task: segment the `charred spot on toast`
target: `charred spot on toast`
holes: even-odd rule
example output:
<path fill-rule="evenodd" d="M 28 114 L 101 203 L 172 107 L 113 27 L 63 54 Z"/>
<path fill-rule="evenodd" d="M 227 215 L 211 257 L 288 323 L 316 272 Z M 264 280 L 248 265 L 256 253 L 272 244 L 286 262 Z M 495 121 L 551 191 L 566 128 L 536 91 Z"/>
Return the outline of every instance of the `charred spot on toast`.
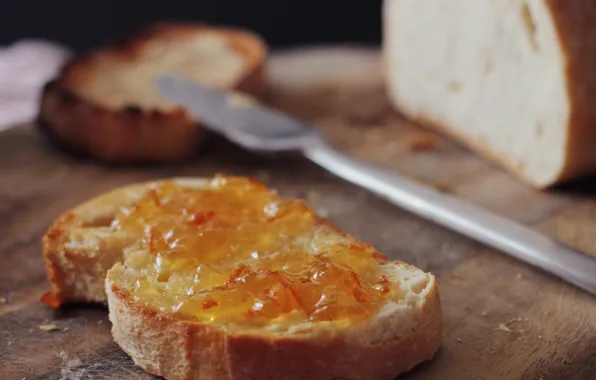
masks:
<path fill-rule="evenodd" d="M 57 86 L 58 83 L 56 79 L 54 79 L 46 82 L 42 88 L 42 93 L 43 93 L 55 90 Z"/>
<path fill-rule="evenodd" d="M 140 106 L 133 104 L 128 104 L 130 105 L 126 105 L 123 109 L 126 114 L 131 116 L 134 117 L 141 115 L 143 112 L 142 108 Z"/>
<path fill-rule="evenodd" d="M 59 95 L 61 100 L 63 104 L 69 105 L 73 105 L 77 103 L 78 99 L 78 96 L 72 90 L 68 89 L 60 89 L 59 91 Z"/>

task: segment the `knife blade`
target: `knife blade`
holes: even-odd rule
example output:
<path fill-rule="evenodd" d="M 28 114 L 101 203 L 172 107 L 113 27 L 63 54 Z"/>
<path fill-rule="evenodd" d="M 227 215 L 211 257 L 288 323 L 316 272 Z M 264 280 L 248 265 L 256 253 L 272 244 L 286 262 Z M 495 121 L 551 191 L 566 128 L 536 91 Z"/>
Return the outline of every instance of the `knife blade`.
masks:
<path fill-rule="evenodd" d="M 264 151 L 284 151 L 291 150 L 300 152 L 307 158 L 340 178 L 374 193 L 399 207 L 489 246 L 558 277 L 596 296 L 596 259 L 561 243 L 550 237 L 449 194 L 444 193 L 403 176 L 353 158 L 330 147 L 316 129 L 303 122 L 253 101 L 248 100 L 241 94 L 210 89 L 179 77 L 165 76 L 157 79 L 156 86 L 166 99 L 185 108 L 188 112 L 203 121 L 208 128 L 227 137 L 232 141 L 248 149 Z"/>

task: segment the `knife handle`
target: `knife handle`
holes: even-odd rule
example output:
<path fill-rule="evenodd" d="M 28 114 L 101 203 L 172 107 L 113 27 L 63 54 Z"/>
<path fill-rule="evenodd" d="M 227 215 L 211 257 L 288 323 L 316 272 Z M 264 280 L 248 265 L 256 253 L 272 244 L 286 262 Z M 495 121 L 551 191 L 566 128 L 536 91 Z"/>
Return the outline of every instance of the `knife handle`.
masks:
<path fill-rule="evenodd" d="M 405 177 L 362 162 L 345 155 L 325 144 L 321 143 L 306 148 L 302 151 L 306 157 L 315 163 L 341 178 L 385 198 L 394 204 L 410 212 L 504 252 L 520 260 L 537 267 L 596 295 L 596 259 L 571 248 L 555 240 L 506 218 L 497 215 L 451 195 L 440 192 L 431 187 L 420 184 Z"/>

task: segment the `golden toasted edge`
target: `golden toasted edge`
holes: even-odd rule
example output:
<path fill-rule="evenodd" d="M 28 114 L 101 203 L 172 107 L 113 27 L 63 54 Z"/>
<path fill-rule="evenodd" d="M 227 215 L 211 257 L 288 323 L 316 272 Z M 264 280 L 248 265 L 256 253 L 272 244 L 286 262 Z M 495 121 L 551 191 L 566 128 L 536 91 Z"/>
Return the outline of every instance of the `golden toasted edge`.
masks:
<path fill-rule="evenodd" d="M 70 235 L 74 230 L 86 225 L 92 227 L 100 219 L 107 217 L 111 212 L 115 213 L 119 207 L 130 204 L 137 197 L 142 195 L 148 187 L 161 181 L 157 180 L 127 185 L 99 195 L 61 214 L 42 238 L 42 247 L 47 276 L 53 296 L 59 305 L 74 302 L 93 302 L 106 303 L 105 286 L 105 276 L 107 272 L 113 265 L 122 260 L 122 254 L 109 254 L 71 245 Z M 207 180 L 202 178 L 172 178 L 178 183 L 185 186 L 194 187 L 204 186 Z"/>
<path fill-rule="evenodd" d="M 432 358 L 440 346 L 443 328 L 441 308 L 438 289 L 434 276 L 428 274 L 428 283 L 420 302 L 413 307 L 413 312 L 402 315 L 400 309 L 395 309 L 391 314 L 380 317 L 366 325 L 343 328 L 334 333 L 329 333 L 328 326 L 309 335 L 278 335 L 230 332 L 212 325 L 178 320 L 171 314 L 135 303 L 128 294 L 108 277 L 106 284 L 113 338 L 138 366 L 155 375 L 162 376 L 169 380 L 186 379 L 238 380 L 243 379 L 276 379 L 309 380 L 347 378 L 376 380 L 391 379 L 421 363 Z M 381 342 L 366 342 L 367 337 L 381 334 L 385 336 L 393 333 L 392 337 Z M 406 330 L 392 329 L 402 324 L 411 324 Z M 411 270 L 419 270 L 401 263 L 395 263 Z"/>
<path fill-rule="evenodd" d="M 55 145 L 75 155 L 92 157 L 113 164 L 154 163 L 182 160 L 194 154 L 204 138 L 204 131 L 196 121 L 179 108 L 166 111 L 154 109 L 143 109 L 133 104 L 120 109 L 112 109 L 89 100 L 75 91 L 77 78 L 83 78 L 88 75 L 95 75 L 94 61 L 99 57 L 113 57 L 117 59 L 136 59 L 142 47 L 150 44 L 153 39 L 183 37 L 187 35 L 214 31 L 226 37 L 231 43 L 232 48 L 244 58 L 245 73 L 234 88 L 256 97 L 261 97 L 266 91 L 265 69 L 268 50 L 260 37 L 248 31 L 240 29 L 187 24 L 161 24 L 144 30 L 119 44 L 105 47 L 73 58 L 64 66 L 57 78 L 47 83 L 43 89 L 36 125 Z"/>
<path fill-rule="evenodd" d="M 42 243 L 43 255 L 46 268 L 47 277 L 51 288 L 51 292 L 58 302 L 61 303 L 68 299 L 73 299 L 72 295 L 73 291 L 67 286 L 65 272 L 68 268 L 63 263 L 64 249 L 62 241 L 73 224 L 73 219 L 77 217 L 73 212 L 67 211 L 58 218 L 42 238 Z M 94 298 L 91 294 L 85 298 Z"/>

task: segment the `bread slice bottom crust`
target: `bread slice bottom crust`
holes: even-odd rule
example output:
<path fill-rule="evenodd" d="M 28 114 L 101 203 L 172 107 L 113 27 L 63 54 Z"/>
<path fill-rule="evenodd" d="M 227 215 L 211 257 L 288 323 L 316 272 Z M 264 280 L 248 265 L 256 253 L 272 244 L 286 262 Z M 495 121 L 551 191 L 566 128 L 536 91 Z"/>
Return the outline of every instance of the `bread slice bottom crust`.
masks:
<path fill-rule="evenodd" d="M 118 265 L 107 274 L 106 289 L 114 339 L 136 364 L 150 373 L 172 380 L 183 379 L 238 380 L 242 379 L 277 380 L 304 380 L 365 379 L 376 380 L 393 379 L 400 374 L 433 357 L 441 342 L 443 329 L 439 293 L 434 277 L 425 274 L 427 281 L 416 300 L 367 321 L 348 327 L 337 327 L 327 323 L 313 324 L 312 330 L 305 334 L 290 332 L 274 335 L 256 331 L 244 331 L 220 325 L 181 320 L 169 313 L 136 303 L 127 290 L 122 288 L 113 278 L 112 272 L 121 270 L 122 266 Z M 421 271 L 400 262 L 407 271 Z"/>

